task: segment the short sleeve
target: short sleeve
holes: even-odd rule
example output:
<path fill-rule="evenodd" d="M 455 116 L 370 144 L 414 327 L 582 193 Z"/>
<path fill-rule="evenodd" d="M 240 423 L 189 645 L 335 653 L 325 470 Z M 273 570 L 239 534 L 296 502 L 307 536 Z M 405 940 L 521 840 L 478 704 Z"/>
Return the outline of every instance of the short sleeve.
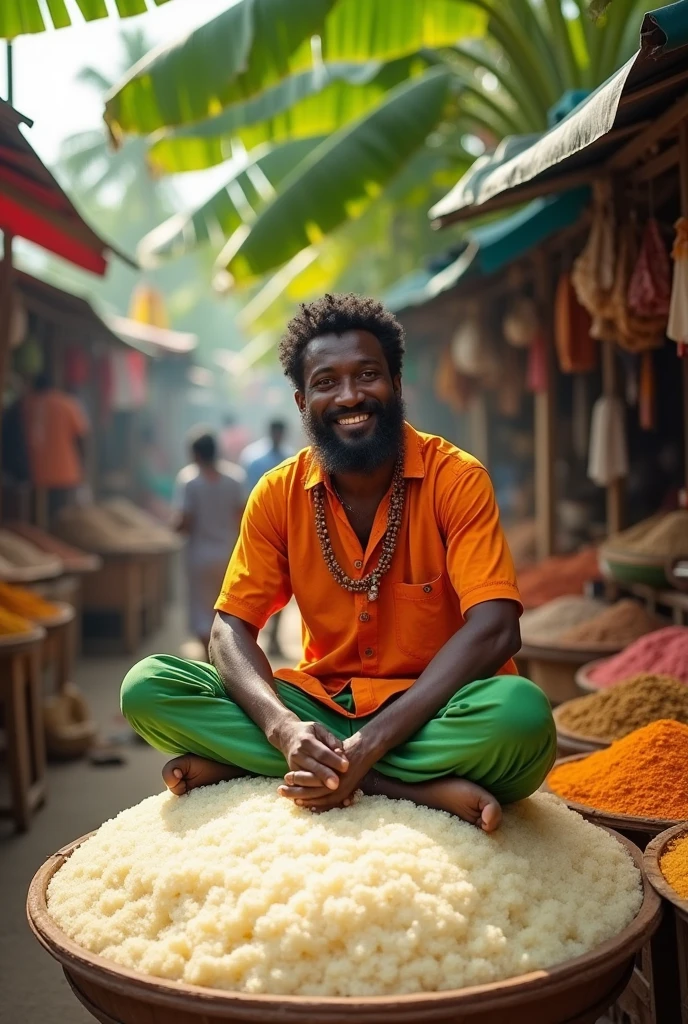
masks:
<path fill-rule="evenodd" d="M 447 553 L 447 567 L 451 582 L 459 598 L 462 614 L 478 603 L 496 599 L 514 600 L 522 608 L 513 562 L 501 524 L 493 488 L 487 471 L 477 463 L 452 472 L 452 480 L 446 472 L 444 486 L 439 497 L 439 513 L 446 539 Z"/>
<path fill-rule="evenodd" d="M 260 629 L 274 613 L 286 605 L 292 594 L 287 553 L 286 504 L 285 484 L 281 478 L 263 477 L 251 495 L 242 519 L 240 534 L 227 569 L 219 598 L 215 605 L 215 609 L 238 617 Z"/>

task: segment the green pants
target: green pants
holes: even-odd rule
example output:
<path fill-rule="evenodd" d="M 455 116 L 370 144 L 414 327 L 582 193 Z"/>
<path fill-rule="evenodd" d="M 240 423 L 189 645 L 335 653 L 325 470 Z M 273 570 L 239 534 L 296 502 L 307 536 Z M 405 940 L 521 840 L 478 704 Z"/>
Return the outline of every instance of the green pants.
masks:
<path fill-rule="evenodd" d="M 404 743 L 388 752 L 375 766 L 380 773 L 410 784 L 454 774 L 486 787 L 504 804 L 525 798 L 540 786 L 555 759 L 556 733 L 548 701 L 542 691 L 530 681 L 516 676 L 500 676 L 467 684 L 431 719 Z M 227 695 L 217 672 L 211 665 L 166 655 L 150 656 L 134 666 L 124 679 L 121 694 L 121 710 L 134 729 L 156 749 L 171 754 L 193 753 L 220 762 L 234 765 L 261 776 L 282 777 L 289 769 L 281 753 L 270 744 L 259 727 Z M 304 721 L 317 720 L 338 737 L 346 740 L 376 715 L 348 719 L 292 685 L 276 679 L 277 690 L 284 705 Z M 347 689 L 334 700 L 347 710 L 353 710 L 352 694 Z"/>

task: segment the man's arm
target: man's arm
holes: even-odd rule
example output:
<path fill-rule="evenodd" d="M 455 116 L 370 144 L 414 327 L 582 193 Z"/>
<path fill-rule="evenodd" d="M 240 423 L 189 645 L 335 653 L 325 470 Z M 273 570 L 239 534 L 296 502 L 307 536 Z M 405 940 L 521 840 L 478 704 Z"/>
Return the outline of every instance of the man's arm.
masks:
<path fill-rule="evenodd" d="M 493 600 L 477 604 L 467 611 L 465 624 L 441 648 L 414 684 L 344 743 L 344 752 L 351 764 L 336 793 L 328 794 L 311 774 L 296 772 L 285 776 L 286 785 L 279 791 L 300 803 L 320 809 L 338 805 L 348 799 L 374 764 L 388 751 L 402 743 L 428 721 L 466 684 L 476 679 L 490 678 L 520 649 L 519 604 L 509 600 Z"/>
<path fill-rule="evenodd" d="M 308 771 L 318 778 L 321 785 L 333 790 L 338 787 L 340 779 L 338 772 L 347 772 L 348 760 L 343 755 L 341 742 L 319 723 L 302 721 L 282 703 L 277 693 L 270 663 L 257 642 L 258 628 L 235 616 L 218 612 L 213 625 L 210 642 L 210 660 L 218 672 L 228 694 L 262 730 L 270 743 L 282 752 L 291 770 Z"/>
<path fill-rule="evenodd" d="M 415 683 L 396 700 L 381 712 L 357 734 L 359 743 L 376 761 L 392 748 L 402 743 L 424 723 L 428 722 L 462 687 L 473 680 L 489 678 L 520 650 L 519 607 L 517 603 L 509 600 L 494 600 L 477 604 L 467 611 L 465 625 L 453 635 L 434 657 Z"/>

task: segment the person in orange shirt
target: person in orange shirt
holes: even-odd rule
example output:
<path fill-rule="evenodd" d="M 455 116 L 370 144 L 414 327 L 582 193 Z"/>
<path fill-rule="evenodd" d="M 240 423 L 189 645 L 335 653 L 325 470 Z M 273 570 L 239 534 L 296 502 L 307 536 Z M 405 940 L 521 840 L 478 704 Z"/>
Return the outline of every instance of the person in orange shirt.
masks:
<path fill-rule="evenodd" d="M 64 505 L 73 499 L 76 491 L 83 481 L 84 443 L 89 431 L 89 424 L 85 412 L 74 398 L 54 387 L 50 376 L 47 372 L 39 375 L 33 382 L 33 390 L 23 398 L 23 418 L 28 454 L 31 481 L 36 488 L 46 489 L 48 493 L 48 511 L 50 519 Z"/>
<path fill-rule="evenodd" d="M 162 773 L 169 790 L 180 796 L 198 786 L 249 774 L 280 777 L 279 794 L 315 812 L 350 804 L 355 790 L 405 799 L 453 813 L 489 832 L 500 824 L 502 804 L 522 799 L 539 788 L 555 758 L 556 738 L 550 707 L 541 689 L 517 675 L 512 658 L 520 648 L 520 597 L 488 474 L 478 461 L 439 437 L 418 432 L 404 420 L 401 386 L 403 331 L 396 319 L 374 300 L 351 295 L 329 296 L 301 308 L 280 344 L 280 359 L 296 390 L 296 400 L 312 445 L 264 476 L 251 495 L 218 600 L 210 647 L 210 666 L 166 656 L 149 657 L 130 670 L 122 685 L 121 709 L 133 727 L 156 748 L 175 755 Z M 303 619 L 303 659 L 297 667 L 273 671 L 256 641 L 259 628 L 294 595 Z"/>

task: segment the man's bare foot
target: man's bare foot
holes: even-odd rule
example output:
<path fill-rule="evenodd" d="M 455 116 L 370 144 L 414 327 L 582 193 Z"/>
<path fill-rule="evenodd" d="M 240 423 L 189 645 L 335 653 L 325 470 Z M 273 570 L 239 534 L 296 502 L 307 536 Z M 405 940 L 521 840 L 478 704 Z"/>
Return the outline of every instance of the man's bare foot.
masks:
<path fill-rule="evenodd" d="M 247 775 L 248 773 L 237 767 L 213 761 L 194 754 L 183 754 L 166 763 L 162 771 L 163 779 L 169 790 L 177 796 L 181 796 L 200 786 L 210 785 Z"/>
<path fill-rule="evenodd" d="M 485 789 L 470 781 L 453 776 L 445 777 L 423 783 L 410 784 L 401 782 L 383 775 L 375 771 L 371 771 L 362 782 L 361 788 L 369 795 L 384 795 L 396 799 L 408 799 L 415 803 L 451 813 L 488 833 L 496 830 L 501 822 L 502 812 L 498 801 Z"/>

